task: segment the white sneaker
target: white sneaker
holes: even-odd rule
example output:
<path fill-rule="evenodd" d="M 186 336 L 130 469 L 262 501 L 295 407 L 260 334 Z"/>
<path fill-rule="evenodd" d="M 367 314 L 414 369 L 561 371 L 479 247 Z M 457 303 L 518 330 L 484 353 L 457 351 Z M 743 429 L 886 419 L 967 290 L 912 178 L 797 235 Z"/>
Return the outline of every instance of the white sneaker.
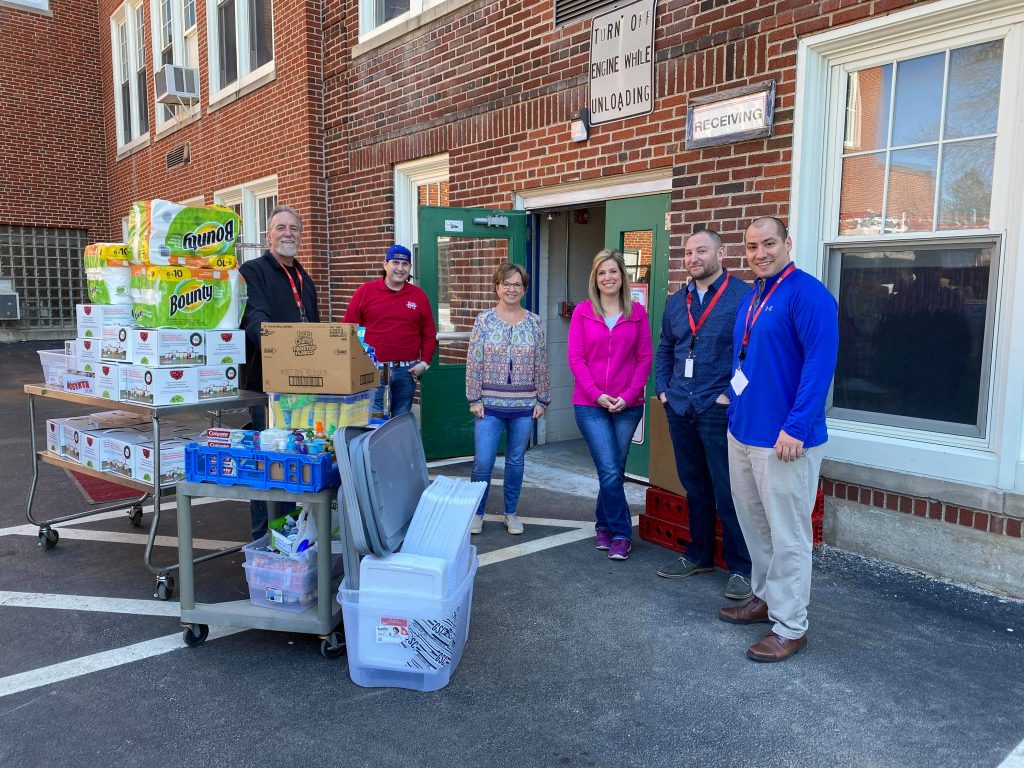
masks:
<path fill-rule="evenodd" d="M 474 535 L 482 533 L 483 519 L 483 515 L 474 514 L 470 527 L 470 533 Z"/>
<path fill-rule="evenodd" d="M 524 528 L 523 524 L 516 515 L 512 514 L 513 515 L 505 515 L 505 524 L 508 534 L 517 535 L 524 533 Z"/>

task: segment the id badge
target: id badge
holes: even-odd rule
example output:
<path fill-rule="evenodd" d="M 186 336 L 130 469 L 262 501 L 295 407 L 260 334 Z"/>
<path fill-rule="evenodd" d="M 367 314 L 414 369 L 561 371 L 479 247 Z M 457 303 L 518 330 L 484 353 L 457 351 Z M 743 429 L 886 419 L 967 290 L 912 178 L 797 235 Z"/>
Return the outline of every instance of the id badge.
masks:
<path fill-rule="evenodd" d="M 745 375 L 743 373 L 741 368 L 737 368 L 736 372 L 732 378 L 730 383 L 737 396 L 741 395 L 747 386 L 749 382 Z"/>
<path fill-rule="evenodd" d="M 688 378 L 692 378 L 694 374 L 694 362 L 693 358 L 688 358 L 685 360 L 684 371 L 684 377 Z"/>

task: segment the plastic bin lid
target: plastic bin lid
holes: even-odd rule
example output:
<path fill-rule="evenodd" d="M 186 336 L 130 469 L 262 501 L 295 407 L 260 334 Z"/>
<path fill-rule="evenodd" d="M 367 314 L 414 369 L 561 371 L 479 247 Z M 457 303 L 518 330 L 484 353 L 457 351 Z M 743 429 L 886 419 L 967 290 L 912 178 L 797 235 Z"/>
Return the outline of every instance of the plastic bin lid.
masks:
<path fill-rule="evenodd" d="M 338 430 L 334 438 L 336 455 L 341 481 L 341 489 L 339 507 L 346 520 L 346 525 L 351 534 L 353 544 L 359 553 L 367 553 L 372 551 L 369 540 L 363 508 L 368 508 L 369 502 L 366 498 L 365 484 L 365 476 L 358 478 L 350 460 L 354 441 L 367 435 L 369 429 L 349 426 Z"/>
<path fill-rule="evenodd" d="M 368 484 L 369 508 L 362 511 L 371 540 L 375 539 L 374 554 L 381 555 L 394 552 L 402 542 L 421 497 L 429 483 L 428 470 L 418 426 L 413 415 L 409 413 L 391 419 L 359 441 Z"/>

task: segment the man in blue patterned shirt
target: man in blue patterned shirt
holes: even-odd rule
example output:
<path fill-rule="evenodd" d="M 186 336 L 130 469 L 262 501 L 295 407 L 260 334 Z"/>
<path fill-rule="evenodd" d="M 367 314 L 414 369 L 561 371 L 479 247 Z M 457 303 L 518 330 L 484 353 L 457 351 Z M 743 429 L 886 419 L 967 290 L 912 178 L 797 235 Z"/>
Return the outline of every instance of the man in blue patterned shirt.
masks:
<path fill-rule="evenodd" d="M 658 575 L 667 578 L 682 578 L 714 570 L 716 510 L 722 525 L 723 554 L 730 573 L 724 596 L 738 600 L 749 598 L 751 563 L 731 495 L 728 459 L 727 420 L 729 382 L 732 372 L 734 323 L 740 304 L 750 287 L 722 267 L 725 249 L 717 232 L 705 228 L 688 237 L 684 249 L 684 266 L 691 278 L 685 289 L 672 294 L 666 305 L 655 367 L 657 392 L 665 408 L 679 479 L 686 491 L 691 539 L 683 556 L 658 569 Z"/>

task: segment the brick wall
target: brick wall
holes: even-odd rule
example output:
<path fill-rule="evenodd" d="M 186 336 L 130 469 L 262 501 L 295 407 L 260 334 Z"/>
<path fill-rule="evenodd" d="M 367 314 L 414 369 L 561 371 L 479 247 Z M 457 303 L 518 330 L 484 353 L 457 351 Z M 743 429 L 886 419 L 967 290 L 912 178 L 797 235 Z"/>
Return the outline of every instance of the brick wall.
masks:
<path fill-rule="evenodd" d="M 514 191 L 659 168 L 673 168 L 670 283 L 673 290 L 683 281 L 682 244 L 694 224 L 706 222 L 723 233 L 729 246 L 727 266 L 741 268 L 740 231 L 751 217 L 767 214 L 787 216 L 798 37 L 914 4 L 912 0 L 820 0 L 659 1 L 656 40 L 656 102 L 653 114 L 593 127 L 588 142 L 574 145 L 568 138 L 571 113 L 586 104 L 589 20 L 554 29 L 549 0 L 477 2 L 353 60 L 347 71 L 341 62 L 349 51 L 346 42 L 329 43 L 325 82 L 328 104 L 338 104 L 347 92 L 352 103 L 342 116 L 329 111 L 328 174 L 331 191 L 329 216 L 346 224 L 332 236 L 331 250 L 344 255 L 338 266 L 332 303 L 341 307 L 368 272 L 363 262 L 389 242 L 393 211 L 391 172 L 394 164 L 447 151 L 451 158 L 451 204 L 510 208 Z M 774 135 L 768 138 L 689 152 L 684 150 L 687 98 L 774 79 L 778 81 Z M 354 3 L 337 23 L 354 30 L 358 25 Z"/>
<path fill-rule="evenodd" d="M 93 239 L 108 238 L 106 161 L 103 143 L 104 108 L 97 86 L 101 73 L 97 52 L 99 32 L 95 3 L 71 0 L 51 3 L 52 16 L 10 7 L 0 8 L 0 29 L 5 45 L 0 66 L 0 134 L 5 144 L 0 156 L 0 225 L 85 229 Z M 40 66 L 49 61 L 53 66 Z"/>

